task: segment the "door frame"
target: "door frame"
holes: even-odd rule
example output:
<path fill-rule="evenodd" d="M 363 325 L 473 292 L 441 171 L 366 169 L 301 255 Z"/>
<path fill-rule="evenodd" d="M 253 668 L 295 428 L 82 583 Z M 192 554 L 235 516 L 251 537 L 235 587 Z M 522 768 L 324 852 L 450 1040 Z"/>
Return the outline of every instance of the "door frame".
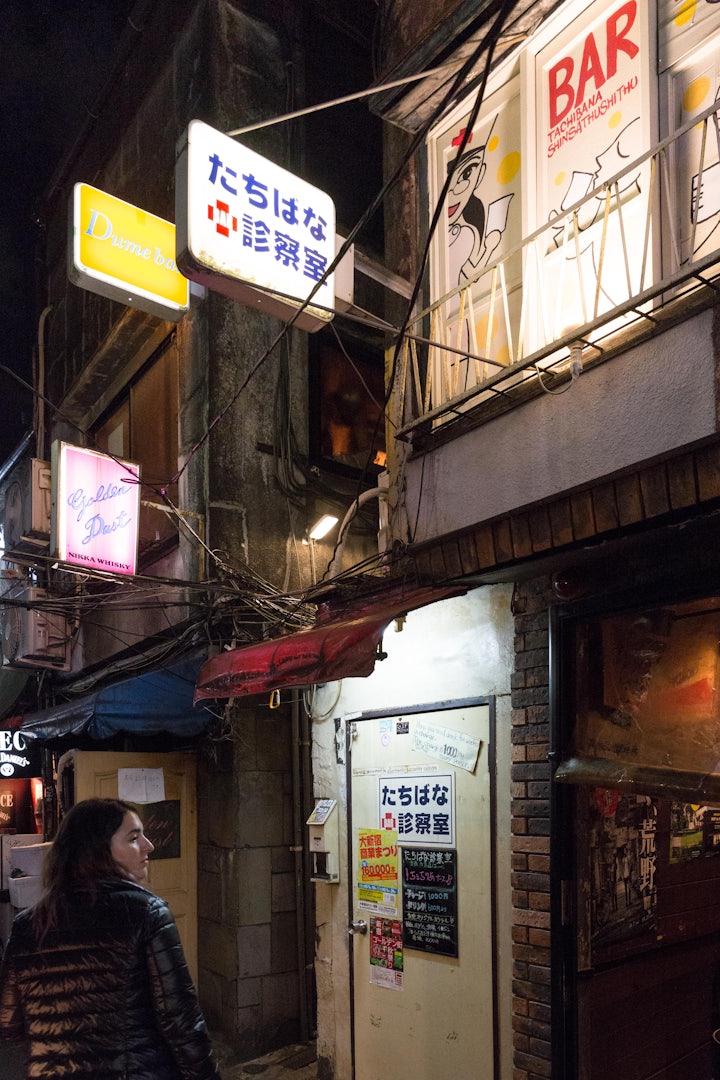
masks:
<path fill-rule="evenodd" d="M 584 1065 L 580 1049 L 577 999 L 579 986 L 587 974 L 578 972 L 578 912 L 577 891 L 580 870 L 577 863 L 576 808 L 580 793 L 593 785 L 589 782 L 562 783 L 555 780 L 555 773 L 567 754 L 575 720 L 575 683 L 577 676 L 576 628 L 583 619 L 636 613 L 720 595 L 720 579 L 716 573 L 702 572 L 698 578 L 693 569 L 672 583 L 662 576 L 633 587 L 625 586 L 562 603 L 550 603 L 549 610 L 550 660 L 549 669 L 550 745 L 548 756 L 551 763 L 550 795 L 551 915 L 551 1076 L 571 1080 L 581 1075 Z M 672 783 L 666 783 L 665 795 L 673 795 Z M 646 793 L 638 786 L 638 794 Z M 626 791 L 636 790 L 628 785 Z"/>
<path fill-rule="evenodd" d="M 381 719 L 398 715 L 408 716 L 440 711 L 449 712 L 459 709 L 480 706 L 488 706 L 488 758 L 490 805 L 489 809 L 490 827 L 491 952 L 492 960 L 491 984 L 492 988 L 493 1080 L 500 1080 L 499 1012 L 498 1007 L 498 934 L 497 893 L 497 811 L 496 720 L 495 695 L 489 695 L 373 710 L 367 710 L 345 719 L 345 756 L 347 807 L 347 867 L 353 867 L 353 833 L 352 746 L 354 725 L 365 720 Z M 350 1027 L 351 1079 L 356 1080 L 355 1005 L 355 943 L 353 935 L 349 933 L 349 1007 Z M 347 927 L 352 924 L 354 916 L 354 883 L 349 869 L 347 896 Z"/>

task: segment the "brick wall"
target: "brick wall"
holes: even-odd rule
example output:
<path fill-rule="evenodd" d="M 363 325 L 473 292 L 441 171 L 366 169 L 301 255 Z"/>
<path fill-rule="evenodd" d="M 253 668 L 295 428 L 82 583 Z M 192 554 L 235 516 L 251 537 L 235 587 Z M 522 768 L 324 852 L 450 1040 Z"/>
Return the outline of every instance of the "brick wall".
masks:
<path fill-rule="evenodd" d="M 534 1080 L 551 1077 L 550 1044 L 550 765 L 547 757 L 549 746 L 549 675 L 548 608 L 551 598 L 550 579 L 544 578 L 517 584 L 513 600 L 515 624 L 515 670 L 512 683 L 512 877 L 513 927 L 513 1080 Z"/>

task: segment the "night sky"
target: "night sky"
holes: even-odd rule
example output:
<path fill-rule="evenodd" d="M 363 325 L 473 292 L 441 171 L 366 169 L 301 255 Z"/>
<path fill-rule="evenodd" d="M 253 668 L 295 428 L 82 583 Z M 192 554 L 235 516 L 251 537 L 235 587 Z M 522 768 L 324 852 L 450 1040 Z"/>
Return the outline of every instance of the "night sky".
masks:
<path fill-rule="evenodd" d="M 0 71 L 0 254 L 0 363 L 30 382 L 40 307 L 34 303 L 33 249 L 37 232 L 36 217 L 42 191 L 89 118 L 94 98 L 98 95 L 112 72 L 115 50 L 135 0 L 0 0 L 0 39 L 4 45 Z M 32 425 L 32 395 L 0 369 L 0 468 Z"/>

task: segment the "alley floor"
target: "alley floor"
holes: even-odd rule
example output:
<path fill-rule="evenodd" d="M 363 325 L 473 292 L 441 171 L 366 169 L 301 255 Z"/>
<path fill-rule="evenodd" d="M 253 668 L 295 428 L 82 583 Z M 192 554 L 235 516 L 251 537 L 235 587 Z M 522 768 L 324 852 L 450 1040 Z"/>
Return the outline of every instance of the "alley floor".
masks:
<path fill-rule="evenodd" d="M 317 1062 L 314 1042 L 289 1046 L 252 1060 L 240 1063 L 234 1062 L 231 1054 L 221 1046 L 218 1047 L 218 1060 L 223 1080 L 317 1080 Z M 26 1080 L 23 1055 L 20 1049 L 11 1045 L 5 1045 L 0 1054 L 0 1080 Z"/>
<path fill-rule="evenodd" d="M 317 1080 L 317 1065 L 315 1043 L 294 1044 L 267 1054 L 252 1060 L 234 1064 L 222 1047 L 218 1047 L 218 1059 L 223 1080 Z"/>

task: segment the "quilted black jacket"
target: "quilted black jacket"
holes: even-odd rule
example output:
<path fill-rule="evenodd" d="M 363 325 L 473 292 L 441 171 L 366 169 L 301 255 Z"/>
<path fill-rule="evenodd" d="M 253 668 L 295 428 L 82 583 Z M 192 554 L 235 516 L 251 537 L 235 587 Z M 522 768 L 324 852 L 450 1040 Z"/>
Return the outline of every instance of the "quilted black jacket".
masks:
<path fill-rule="evenodd" d="M 211 1054 L 211 1045 L 173 919 L 165 902 L 140 886 L 120 879 L 101 882 L 94 904 L 84 892 L 71 896 L 69 917 L 61 928 L 48 934 L 39 949 L 28 910 L 15 918 L 3 959 L 0 980 L 0 1039 L 26 1041 L 29 1048 L 29 1078 L 71 1076 L 76 1080 L 216 1080 L 219 1076 Z"/>

